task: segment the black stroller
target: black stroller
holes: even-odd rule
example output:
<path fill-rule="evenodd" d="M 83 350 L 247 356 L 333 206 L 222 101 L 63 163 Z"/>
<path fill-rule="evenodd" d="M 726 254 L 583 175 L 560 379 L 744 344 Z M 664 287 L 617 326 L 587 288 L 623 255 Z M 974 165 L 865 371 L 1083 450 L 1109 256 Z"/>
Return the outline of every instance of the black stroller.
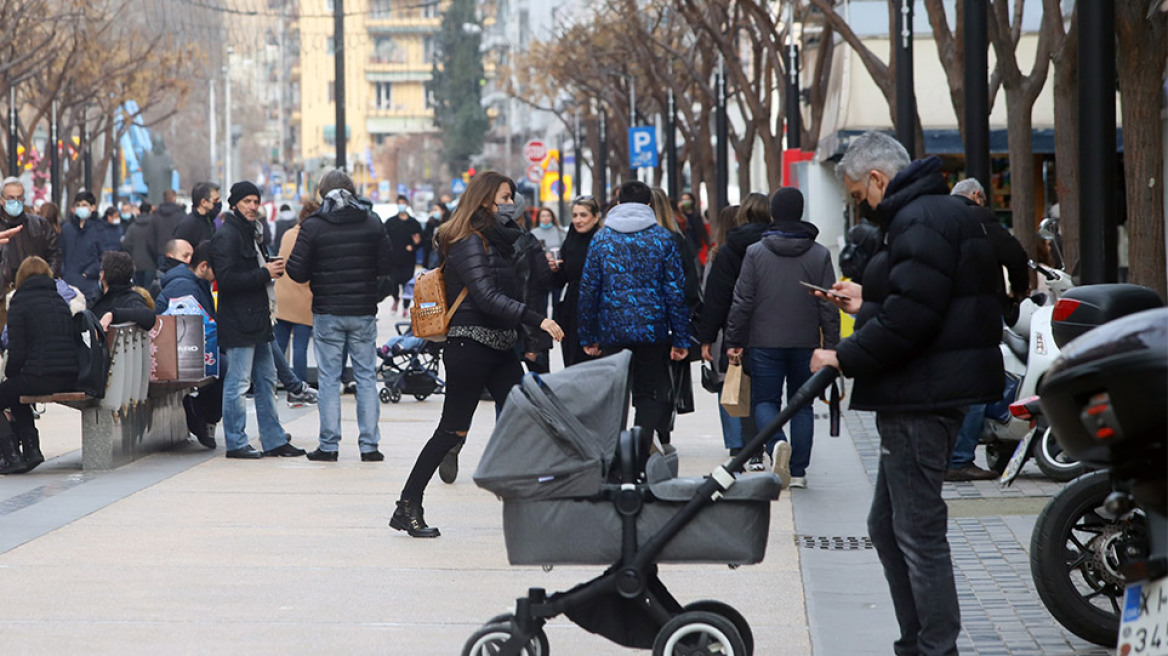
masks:
<path fill-rule="evenodd" d="M 395 325 L 399 335 L 377 351 L 381 362 L 377 370 L 378 377 L 384 384 L 378 395 L 381 403 L 398 403 L 404 395 L 413 395 L 419 402 L 431 395 L 444 393 L 444 381 L 438 376 L 443 344 L 414 337 L 410 329 L 411 323 L 400 322 Z"/>
<path fill-rule="evenodd" d="M 655 655 L 696 654 L 751 655 L 754 638 L 745 617 L 731 606 L 714 600 L 681 605 L 658 578 L 657 562 L 752 564 L 762 561 L 767 545 L 771 502 L 780 496 L 780 480 L 771 473 L 740 475 L 747 460 L 799 410 L 831 385 L 838 372 L 829 368 L 812 377 L 771 424 L 757 434 L 741 452 L 704 478 L 677 478 L 676 452 L 649 454 L 638 429 L 622 432 L 628 403 L 627 390 L 630 353 L 624 352 L 542 377 L 530 373 L 511 392 L 474 477 L 476 484 L 502 497 L 505 543 L 511 565 L 610 564 L 603 574 L 568 591 L 550 594 L 536 587 L 517 600 L 514 613 L 495 616 L 469 638 L 462 651 L 463 656 L 503 655 L 546 656 L 550 649 L 542 626 L 561 613 L 583 628 L 629 648 L 652 649 Z"/>

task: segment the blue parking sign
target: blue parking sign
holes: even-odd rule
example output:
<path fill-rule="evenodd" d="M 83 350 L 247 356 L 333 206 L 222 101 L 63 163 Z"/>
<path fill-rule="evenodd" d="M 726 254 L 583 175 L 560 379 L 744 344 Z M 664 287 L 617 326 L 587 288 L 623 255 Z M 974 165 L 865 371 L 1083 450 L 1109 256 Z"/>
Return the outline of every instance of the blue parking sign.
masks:
<path fill-rule="evenodd" d="M 656 129 L 652 126 L 629 127 L 628 134 L 630 161 L 630 167 L 634 169 L 648 167 L 656 167 L 658 163 L 658 155 L 656 143 Z"/>

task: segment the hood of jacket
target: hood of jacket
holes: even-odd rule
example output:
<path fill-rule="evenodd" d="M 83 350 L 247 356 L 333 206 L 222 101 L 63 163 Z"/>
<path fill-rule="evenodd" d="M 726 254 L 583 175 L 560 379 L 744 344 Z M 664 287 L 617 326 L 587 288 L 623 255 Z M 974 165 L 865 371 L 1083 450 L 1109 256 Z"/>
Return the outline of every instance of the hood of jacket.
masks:
<path fill-rule="evenodd" d="M 334 224 L 347 224 L 363 222 L 372 212 L 372 203 L 343 189 L 338 188 L 329 192 L 317 213 L 318 216 L 327 222 Z"/>
<path fill-rule="evenodd" d="M 161 280 L 161 285 L 164 288 L 171 282 L 177 279 L 184 278 L 194 281 L 199 280 L 193 271 L 190 270 L 189 266 L 184 263 L 179 262 L 174 266 L 165 272 Z"/>
<path fill-rule="evenodd" d="M 882 227 L 886 227 L 901 209 L 920 196 L 929 195 L 947 195 L 950 191 L 941 173 L 942 161 L 936 156 L 930 156 L 913 162 L 903 170 L 889 183 L 883 199 L 876 209 L 875 214 L 876 223 Z"/>
<path fill-rule="evenodd" d="M 772 224 L 754 223 L 748 223 L 731 230 L 726 236 L 726 247 L 733 251 L 741 257 L 745 257 L 747 248 L 760 240 L 766 232 L 772 228 Z"/>
<path fill-rule="evenodd" d="M 816 226 L 808 222 L 801 221 L 771 225 L 769 230 L 765 232 L 761 240 L 767 249 L 779 256 L 788 257 L 797 257 L 811 249 L 819 232 Z"/>
<path fill-rule="evenodd" d="M 641 231 L 657 225 L 656 215 L 650 206 L 639 203 L 625 203 L 617 205 L 611 209 L 605 218 L 604 226 L 622 233 L 632 233 Z"/>

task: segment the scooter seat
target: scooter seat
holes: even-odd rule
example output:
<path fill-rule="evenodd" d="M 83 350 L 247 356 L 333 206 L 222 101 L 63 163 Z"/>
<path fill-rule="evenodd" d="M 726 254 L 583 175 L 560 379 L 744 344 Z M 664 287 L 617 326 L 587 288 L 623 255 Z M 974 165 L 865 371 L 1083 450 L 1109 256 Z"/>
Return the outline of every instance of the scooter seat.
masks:
<path fill-rule="evenodd" d="M 1002 332 L 1002 340 L 1014 355 L 1018 357 L 1021 362 L 1026 363 L 1028 359 L 1029 347 L 1028 340 L 1012 331 L 1008 328 L 1004 328 Z"/>

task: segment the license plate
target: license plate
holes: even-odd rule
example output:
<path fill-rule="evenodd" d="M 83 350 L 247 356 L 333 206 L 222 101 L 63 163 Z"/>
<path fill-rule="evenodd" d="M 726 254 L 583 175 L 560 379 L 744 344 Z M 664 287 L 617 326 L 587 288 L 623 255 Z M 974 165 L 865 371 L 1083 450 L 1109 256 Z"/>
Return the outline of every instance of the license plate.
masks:
<path fill-rule="evenodd" d="M 1023 466 L 1032 441 L 1037 430 L 1032 428 L 1026 435 L 1016 448 L 1000 478 L 1001 485 L 1008 486 L 1015 480 Z"/>
<path fill-rule="evenodd" d="M 1168 579 L 1163 578 L 1153 582 L 1143 581 L 1126 586 L 1121 620 L 1117 656 L 1168 656 Z"/>

